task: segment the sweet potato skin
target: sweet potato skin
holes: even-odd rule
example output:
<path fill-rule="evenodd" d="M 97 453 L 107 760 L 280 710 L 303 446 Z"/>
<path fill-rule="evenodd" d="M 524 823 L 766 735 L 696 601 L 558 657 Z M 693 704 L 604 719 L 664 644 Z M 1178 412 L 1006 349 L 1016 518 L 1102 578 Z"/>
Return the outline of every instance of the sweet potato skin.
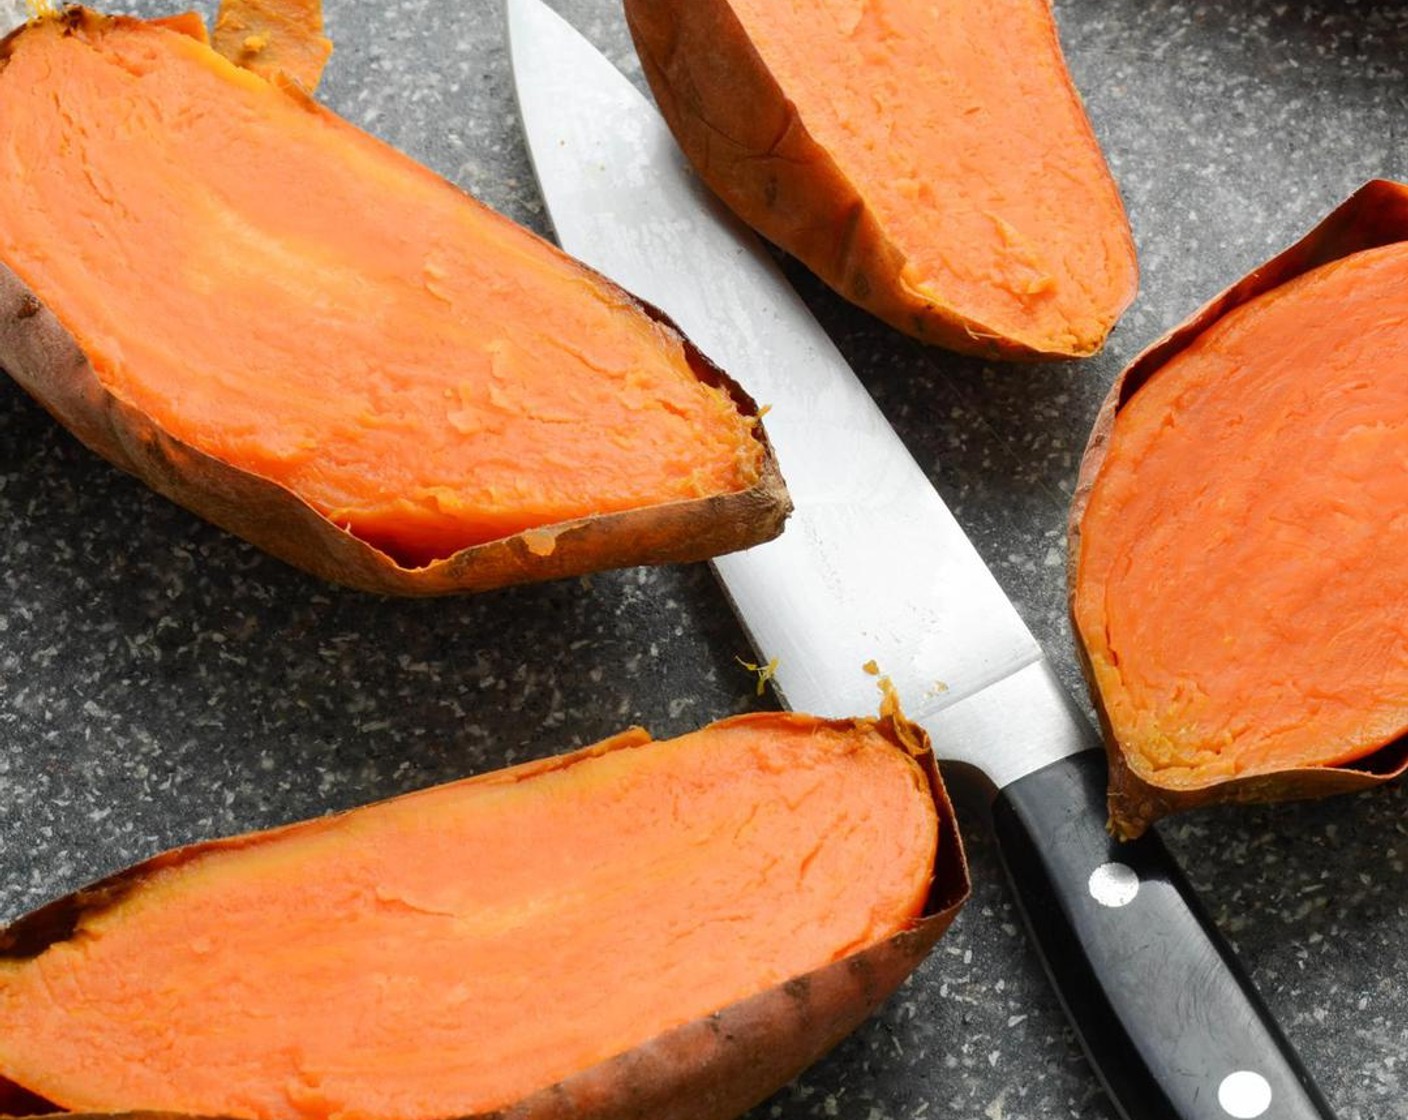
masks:
<path fill-rule="evenodd" d="M 924 730 L 891 713 L 876 723 L 882 733 L 923 767 L 938 816 L 938 854 L 924 915 L 914 926 L 864 950 L 659 1035 L 652 1040 L 536 1092 L 502 1110 L 463 1119 L 467 1120 L 730 1120 L 770 1095 L 844 1039 L 889 996 L 925 957 L 966 901 L 970 886 L 961 837 Z M 151 876 L 211 849 L 236 847 L 249 838 L 235 837 L 169 851 L 33 911 L 0 931 L 0 959 L 22 960 L 71 935 L 81 919 L 112 907 Z M 648 735 L 636 728 L 571 754 L 526 763 L 499 773 L 521 778 L 584 757 L 639 745 Z M 725 722 L 802 721 L 802 725 L 844 727 L 853 723 L 786 713 L 758 713 Z M 172 1113 L 132 1112 L 107 1114 L 61 1113 L 65 1117 L 97 1115 L 159 1118 Z"/>
<path fill-rule="evenodd" d="M 985 358 L 1009 361 L 1037 361 L 1085 356 L 1099 349 L 1100 342 L 1075 348 L 1038 346 L 1009 337 L 953 307 L 926 298 L 899 281 L 906 259 L 881 226 L 855 185 L 829 152 L 808 131 L 792 103 L 750 40 L 727 0 L 624 0 L 625 17 L 646 77 L 664 118 L 701 178 L 749 225 L 804 263 L 838 293 L 895 328 L 926 343 Z M 1133 300 L 1138 278 L 1134 274 L 1116 315 Z M 1133 236 L 1126 232 L 1128 258 L 1134 260 Z"/>
<path fill-rule="evenodd" d="M 1303 238 L 1209 301 L 1188 319 L 1146 348 L 1115 380 L 1098 413 L 1083 456 L 1068 518 L 1068 603 L 1073 623 L 1083 520 L 1095 482 L 1106 459 L 1116 417 L 1126 401 L 1168 361 L 1227 313 L 1268 291 L 1318 267 L 1354 253 L 1408 240 L 1408 185 L 1376 179 L 1363 186 Z M 1275 773 L 1227 779 L 1197 788 L 1173 789 L 1149 781 L 1131 767 L 1112 731 L 1084 645 L 1078 639 L 1076 647 L 1104 733 L 1110 770 L 1109 803 L 1111 832 L 1124 839 L 1135 838 L 1163 816 L 1211 804 L 1269 802 L 1320 797 L 1362 790 L 1398 778 L 1408 771 L 1408 752 L 1398 743 L 1388 745 L 1352 767 L 1299 767 Z"/>
<path fill-rule="evenodd" d="M 422 567 L 409 567 L 329 520 L 290 490 L 190 446 L 108 391 L 72 335 L 14 272 L 0 262 L 0 366 L 86 446 L 180 505 L 321 579 L 378 594 L 421 597 L 481 591 L 632 565 L 694 562 L 761 543 L 779 534 L 792 507 L 776 459 L 760 423 L 753 428 L 761 449 L 759 479 L 747 489 L 548 525 L 468 548 Z M 700 381 L 723 388 L 744 416 L 758 417 L 757 403 L 685 339 L 689 361 Z M 603 289 L 681 334 L 665 315 L 628 295 L 607 278 L 581 265 L 582 272 Z M 101 18 L 74 7 L 62 18 L 78 21 Z M 0 61 L 5 57 L 21 26 L 0 42 Z"/>

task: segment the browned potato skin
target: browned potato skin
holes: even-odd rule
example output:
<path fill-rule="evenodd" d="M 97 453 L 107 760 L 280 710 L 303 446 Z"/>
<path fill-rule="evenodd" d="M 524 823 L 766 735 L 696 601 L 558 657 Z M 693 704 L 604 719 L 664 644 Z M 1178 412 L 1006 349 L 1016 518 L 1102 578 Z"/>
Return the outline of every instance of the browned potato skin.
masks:
<path fill-rule="evenodd" d="M 404 568 L 391 557 L 331 522 L 288 489 L 202 452 L 167 433 L 148 416 L 114 396 L 102 384 L 72 335 L 11 270 L 0 264 L 0 366 L 87 446 L 182 506 L 319 578 L 373 593 L 422 597 L 479 591 L 633 565 L 693 562 L 760 543 L 779 534 L 792 507 L 774 454 L 759 423 L 754 430 L 765 454 L 759 480 L 747 490 L 566 522 L 465 549 L 421 568 Z M 701 381 L 724 387 L 746 416 L 758 416 L 757 406 L 748 395 L 686 340 L 690 361 Z M 600 284 L 619 291 L 608 279 L 599 276 Z M 667 323 L 652 307 L 644 310 Z"/>
<path fill-rule="evenodd" d="M 938 854 L 926 911 L 916 926 L 876 945 L 664 1033 L 646 1043 L 545 1088 L 500 1111 L 462 1120 L 731 1120 L 774 1093 L 825 1054 L 869 1017 L 929 953 L 968 897 L 970 884 L 961 837 L 925 731 L 895 715 L 886 715 L 877 724 L 896 746 L 917 757 L 926 774 L 939 816 Z M 29 957 L 70 934 L 79 918 L 111 906 L 153 872 L 180 862 L 186 852 L 240 841 L 238 837 L 165 853 L 49 904 L 0 931 L 0 959 Z M 183 1120 L 203 1120 L 179 1113 L 53 1113 L 54 1120 L 98 1116 L 154 1120 L 181 1115 Z M 627 732 L 586 749 L 583 753 L 608 751 L 639 740 L 639 733 Z M 820 726 L 850 726 L 851 720 L 816 721 Z M 548 759 L 519 768 L 555 765 L 559 760 Z M 781 719 L 811 718 L 783 713 Z"/>
<path fill-rule="evenodd" d="M 665 120 L 700 177 L 746 223 L 799 260 L 838 293 L 895 328 L 926 343 L 994 360 L 1037 361 L 1082 357 L 1098 351 L 1103 340 L 1081 349 L 1042 348 L 1008 337 L 946 305 L 921 298 L 900 283 L 906 257 L 887 237 L 859 192 L 828 152 L 809 134 L 790 101 L 750 41 L 727 0 L 623 0 L 626 19 L 646 77 Z M 1120 310 L 1135 297 L 1131 288 Z"/>
<path fill-rule="evenodd" d="M 1080 570 L 1082 520 L 1095 482 L 1104 462 L 1119 409 L 1168 361 L 1224 315 L 1261 294 L 1319 266 L 1366 249 L 1408 240 L 1408 185 L 1376 179 L 1363 186 L 1302 239 L 1202 306 L 1194 315 L 1143 351 L 1116 379 L 1100 409 L 1083 456 L 1068 519 L 1068 599 L 1079 656 L 1104 733 L 1110 769 L 1109 802 L 1111 832 L 1122 839 L 1136 838 L 1154 821 L 1173 813 L 1210 804 L 1270 802 L 1320 797 L 1357 791 L 1395 779 L 1408 771 L 1408 750 L 1402 744 L 1390 744 L 1351 767 L 1295 767 L 1276 773 L 1229 779 L 1192 789 L 1167 787 L 1148 781 L 1133 770 L 1114 735 L 1074 618 L 1075 591 Z"/>

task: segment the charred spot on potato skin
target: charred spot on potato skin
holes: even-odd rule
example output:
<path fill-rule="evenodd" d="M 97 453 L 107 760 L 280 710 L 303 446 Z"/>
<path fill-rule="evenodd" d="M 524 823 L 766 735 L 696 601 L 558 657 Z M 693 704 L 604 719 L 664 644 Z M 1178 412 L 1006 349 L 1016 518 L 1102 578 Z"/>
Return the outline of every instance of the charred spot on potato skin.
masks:
<path fill-rule="evenodd" d="M 110 900 L 105 894 L 80 891 L 56 901 L 22 918 L 0 932 L 0 960 L 20 961 L 38 957 L 54 945 L 70 940 L 77 932 L 83 920 L 89 913 L 106 905 Z"/>
<path fill-rule="evenodd" d="M 927 954 L 928 950 L 923 938 L 914 930 L 907 930 L 895 935 L 891 943 L 901 952 L 908 956 L 915 957 L 922 957 Z"/>
<path fill-rule="evenodd" d="M 99 884 L 77 890 L 19 918 L 9 925 L 0 927 L 0 961 L 21 961 L 38 957 L 52 946 L 82 935 L 83 926 L 88 919 L 117 905 L 140 887 L 151 873 L 180 863 L 180 850 L 154 857 L 146 863 L 118 873 Z"/>
<path fill-rule="evenodd" d="M 5 1078 L 0 1075 L 0 1115 L 7 1118 L 52 1115 L 65 1111 L 56 1104 Z"/>
<path fill-rule="evenodd" d="M 63 27 L 65 35 L 73 35 L 86 28 L 89 21 L 90 13 L 80 5 L 73 4 L 64 8 L 57 18 Z"/>
<path fill-rule="evenodd" d="M 19 320 L 26 320 L 32 318 L 42 310 L 42 304 L 32 293 L 27 292 L 21 297 L 18 309 L 15 313 L 15 318 Z"/>
<path fill-rule="evenodd" d="M 798 1010 L 805 1013 L 812 1001 L 812 984 L 809 976 L 800 976 L 788 980 L 783 986 L 783 993 L 797 1005 Z"/>
<path fill-rule="evenodd" d="M 864 1003 L 869 1007 L 878 1004 L 883 994 L 877 983 L 877 977 L 871 961 L 866 954 L 858 954 L 847 960 L 847 970 L 860 987 Z"/>
<path fill-rule="evenodd" d="M 548 1091 L 549 1095 L 560 1103 L 557 1107 L 561 1109 L 563 1115 L 571 1115 L 573 1106 L 573 1097 L 571 1091 L 563 1082 L 559 1081 L 550 1086 Z M 506 1117 L 511 1114 L 503 1109 L 492 1113 L 492 1117 Z"/>

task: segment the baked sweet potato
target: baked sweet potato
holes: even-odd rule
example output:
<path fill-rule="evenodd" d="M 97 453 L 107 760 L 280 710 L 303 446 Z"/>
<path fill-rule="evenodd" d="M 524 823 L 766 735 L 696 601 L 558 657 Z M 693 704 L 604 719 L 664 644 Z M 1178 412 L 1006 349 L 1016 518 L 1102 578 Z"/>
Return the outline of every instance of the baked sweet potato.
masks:
<path fill-rule="evenodd" d="M 1364 187 L 1301 242 L 1258 269 L 1142 354 L 1114 384 L 1087 447 L 1070 521 L 1072 614 L 1110 749 L 1112 828 L 1133 837 L 1163 814 L 1208 803 L 1310 797 L 1363 788 L 1404 773 L 1408 710 L 1408 378 L 1408 186 L 1378 180 Z"/>
<path fill-rule="evenodd" d="M 628 564 L 694 560 L 753 544 L 779 532 L 789 504 L 752 401 L 662 319 L 607 280 L 311 101 L 284 67 L 316 80 L 316 68 L 298 51 L 255 51 L 274 81 L 236 66 L 178 21 L 145 22 L 73 9 L 18 29 L 0 48 L 0 364 L 87 445 L 176 501 L 318 576 L 369 590 L 410 595 L 468 591 Z"/>
<path fill-rule="evenodd" d="M 664 116 L 701 177 L 742 219 L 804 263 L 838 293 L 912 336 L 959 351 L 1009 359 L 1073 358 L 1097 351 L 1137 288 L 1135 251 L 1123 206 L 1066 68 L 1047 0 L 1009 0 L 993 5 L 961 0 L 798 0 L 624 0 L 627 17 L 645 73 Z"/>
<path fill-rule="evenodd" d="M 638 729 L 574 753 L 422 791 L 337 816 L 173 851 L 50 905 L 0 932 L 0 1077 L 65 1109 L 96 1112 L 143 1110 L 238 1117 L 354 1116 L 406 1120 L 471 1116 L 729 1118 L 766 1096 L 846 1035 L 917 965 L 949 922 L 968 891 L 960 841 L 923 732 L 895 716 L 849 722 L 767 713 L 729 719 L 671 741 L 653 742 Z"/>

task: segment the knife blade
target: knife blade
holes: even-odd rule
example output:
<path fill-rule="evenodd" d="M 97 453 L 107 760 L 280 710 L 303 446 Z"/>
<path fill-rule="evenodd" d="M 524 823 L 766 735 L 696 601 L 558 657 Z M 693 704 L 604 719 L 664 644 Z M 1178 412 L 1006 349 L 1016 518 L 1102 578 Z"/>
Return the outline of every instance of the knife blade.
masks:
<path fill-rule="evenodd" d="M 0 0 L 0 35 L 7 34 L 21 26 L 36 14 L 36 9 L 32 0 Z"/>
<path fill-rule="evenodd" d="M 1104 829 L 1105 763 L 1097 735 L 1058 682 L 1039 646 L 945 505 L 825 333 L 761 247 L 693 176 L 660 117 L 634 86 L 542 0 L 506 0 L 511 64 L 528 148 L 552 224 L 564 248 L 663 310 L 770 410 L 765 421 L 797 507 L 781 539 L 713 563 L 720 581 L 785 705 L 836 717 L 873 709 L 876 685 L 861 667 L 873 661 L 890 677 L 909 716 L 930 731 L 946 769 L 981 783 L 991 803 L 994 834 L 1027 928 L 1097 1075 L 1122 1116 L 1144 1120 L 1274 1116 L 1288 1120 L 1331 1117 L 1331 1110 L 1156 835 L 1119 844 Z"/>

